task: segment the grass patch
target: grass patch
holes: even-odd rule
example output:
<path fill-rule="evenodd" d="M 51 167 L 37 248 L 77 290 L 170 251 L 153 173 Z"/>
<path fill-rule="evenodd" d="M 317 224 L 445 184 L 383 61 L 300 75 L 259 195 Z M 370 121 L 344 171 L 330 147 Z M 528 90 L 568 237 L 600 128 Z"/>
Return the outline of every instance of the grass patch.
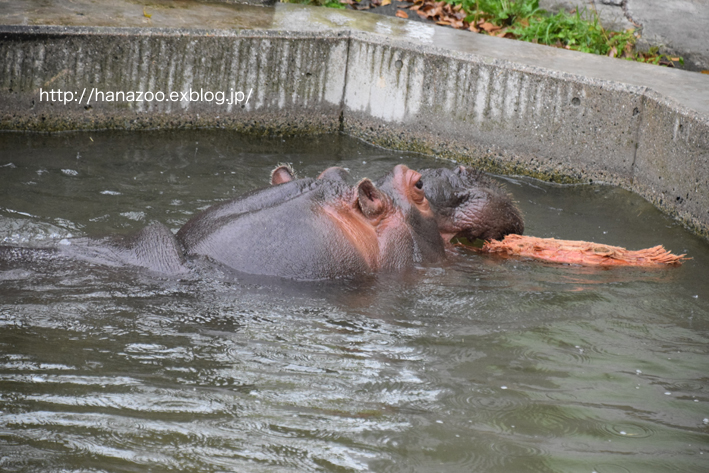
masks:
<path fill-rule="evenodd" d="M 607 30 L 602 26 L 595 10 L 589 11 L 560 12 L 553 14 L 540 9 L 538 0 L 410 0 L 414 4 L 408 9 L 438 24 L 488 35 L 509 38 L 573 50 L 636 61 L 673 67 L 678 64 L 684 65 L 683 58 L 659 53 L 659 47 L 654 47 L 645 52 L 636 50 L 637 32 L 632 29 L 620 32 Z M 306 4 L 334 8 L 346 8 L 348 3 L 355 9 L 366 9 L 391 3 L 391 0 L 280 0 L 286 3 Z"/>
<path fill-rule="evenodd" d="M 636 51 L 637 32 L 633 29 L 621 32 L 607 30 L 602 26 L 595 10 L 587 11 L 561 12 L 553 14 L 540 9 L 538 0 L 446 0 L 442 3 L 431 0 L 415 0 L 415 8 L 421 16 L 433 19 L 437 23 L 495 36 L 510 38 L 557 47 L 613 57 L 674 67 L 675 63 L 683 64 L 683 59 L 659 53 L 659 48 L 655 47 L 646 52 Z"/>
<path fill-rule="evenodd" d="M 546 16 L 536 15 L 528 19 L 528 25 L 520 25 L 512 29 L 511 33 L 520 40 L 567 48 L 600 55 L 611 55 L 615 56 L 634 46 L 635 40 L 634 32 L 631 30 L 623 32 L 607 32 L 601 25 L 596 15 L 592 21 L 585 21 L 578 11 L 573 14 L 562 12 L 552 16 Z"/>

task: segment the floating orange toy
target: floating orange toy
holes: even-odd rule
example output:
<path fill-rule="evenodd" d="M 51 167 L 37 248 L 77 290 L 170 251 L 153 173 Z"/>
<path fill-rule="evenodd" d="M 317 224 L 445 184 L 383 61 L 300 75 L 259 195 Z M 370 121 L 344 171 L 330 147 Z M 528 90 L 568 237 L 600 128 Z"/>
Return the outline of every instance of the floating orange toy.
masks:
<path fill-rule="evenodd" d="M 660 245 L 651 248 L 634 251 L 619 247 L 583 241 L 559 240 L 552 238 L 541 238 L 511 234 L 500 241 L 494 240 L 486 242 L 480 251 L 503 256 L 514 256 L 529 257 L 549 262 L 573 264 L 592 266 L 638 266 L 679 265 L 686 259 L 684 254 L 680 255 L 673 254 Z"/>

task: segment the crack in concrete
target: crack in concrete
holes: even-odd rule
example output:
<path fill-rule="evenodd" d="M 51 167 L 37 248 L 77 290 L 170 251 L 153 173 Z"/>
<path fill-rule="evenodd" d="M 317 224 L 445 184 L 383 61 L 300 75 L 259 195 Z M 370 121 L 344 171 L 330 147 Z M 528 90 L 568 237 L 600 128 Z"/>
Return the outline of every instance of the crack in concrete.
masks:
<path fill-rule="evenodd" d="M 637 109 L 633 111 L 633 116 L 637 115 L 637 122 L 635 126 L 634 147 L 632 161 L 630 168 L 630 184 L 634 186 L 635 182 L 636 166 L 636 161 L 638 153 L 638 149 L 640 144 L 642 124 L 645 106 L 645 102 L 647 99 L 648 88 L 644 87 L 640 95 L 640 101 L 639 106 Z M 637 113 L 634 112 L 637 110 Z"/>
<path fill-rule="evenodd" d="M 617 7 L 621 9 L 626 20 L 636 27 L 642 29 L 643 25 L 635 21 L 630 14 L 628 8 L 628 0 L 599 0 L 604 5 L 612 7 Z M 595 11 L 598 12 L 596 5 L 596 0 L 591 0 L 591 4 L 592 4 Z"/>
<path fill-rule="evenodd" d="M 642 29 L 643 25 L 642 24 L 635 21 L 630 14 L 629 10 L 628 9 L 628 1 L 630 0 L 623 0 L 621 6 L 623 10 L 625 18 L 632 24 L 638 28 Z"/>
<path fill-rule="evenodd" d="M 340 103 L 339 126 L 339 132 L 344 132 L 344 126 L 345 116 L 344 118 L 346 103 L 345 105 L 347 89 L 349 82 L 349 76 L 348 72 L 351 55 L 351 45 L 353 40 L 351 32 L 347 32 L 347 46 L 345 54 L 345 62 L 344 79 Z"/>

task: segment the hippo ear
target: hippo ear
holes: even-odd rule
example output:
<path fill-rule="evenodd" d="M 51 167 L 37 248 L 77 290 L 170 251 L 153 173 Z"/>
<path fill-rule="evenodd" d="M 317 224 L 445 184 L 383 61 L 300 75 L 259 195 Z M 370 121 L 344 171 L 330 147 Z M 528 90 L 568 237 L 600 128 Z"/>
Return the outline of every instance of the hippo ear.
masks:
<path fill-rule="evenodd" d="M 384 211 L 386 203 L 385 204 L 383 193 L 375 187 L 371 180 L 364 178 L 357 185 L 358 198 L 357 201 L 359 206 L 366 218 L 374 218 L 381 214 Z"/>
<path fill-rule="evenodd" d="M 289 164 L 282 164 L 277 167 L 271 172 L 271 185 L 275 185 L 291 181 L 295 179 L 295 173 Z"/>

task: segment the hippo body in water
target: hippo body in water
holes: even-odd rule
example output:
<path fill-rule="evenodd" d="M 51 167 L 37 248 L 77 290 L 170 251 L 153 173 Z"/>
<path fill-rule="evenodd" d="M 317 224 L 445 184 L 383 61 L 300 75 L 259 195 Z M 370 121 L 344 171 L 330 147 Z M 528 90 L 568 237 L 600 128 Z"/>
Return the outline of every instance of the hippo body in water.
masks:
<path fill-rule="evenodd" d="M 125 235 L 114 235 L 100 238 L 82 237 L 61 240 L 52 247 L 26 247 L 0 246 L 0 270 L 6 264 L 19 265 L 23 263 L 36 264 L 43 266 L 59 260 L 78 260 L 97 265 L 120 267 L 128 265 L 143 267 L 157 273 L 172 275 L 182 275 L 190 272 L 185 265 L 184 250 L 168 227 L 160 223 L 154 223 L 136 232 Z"/>
<path fill-rule="evenodd" d="M 206 258 L 243 273 L 307 280 L 336 278 L 402 270 L 418 264 L 434 263 L 443 260 L 451 238 L 457 237 L 498 239 L 509 233 L 522 233 L 522 219 L 508 195 L 497 185 L 481 174 L 466 168 L 424 170 L 420 173 L 399 165 L 375 183 L 366 178 L 354 184 L 347 170 L 337 167 L 328 168 L 316 178 L 296 179 L 290 167 L 280 165 L 272 174 L 270 186 L 213 206 L 190 219 L 175 235 L 162 224 L 153 224 L 131 235 L 101 238 L 79 238 L 63 241 L 56 247 L 45 249 L 0 247 L 0 261 L 43 261 L 49 258 L 64 257 L 86 260 L 97 264 L 142 266 L 158 273 L 177 275 L 190 272 L 185 261 L 195 258 Z"/>

